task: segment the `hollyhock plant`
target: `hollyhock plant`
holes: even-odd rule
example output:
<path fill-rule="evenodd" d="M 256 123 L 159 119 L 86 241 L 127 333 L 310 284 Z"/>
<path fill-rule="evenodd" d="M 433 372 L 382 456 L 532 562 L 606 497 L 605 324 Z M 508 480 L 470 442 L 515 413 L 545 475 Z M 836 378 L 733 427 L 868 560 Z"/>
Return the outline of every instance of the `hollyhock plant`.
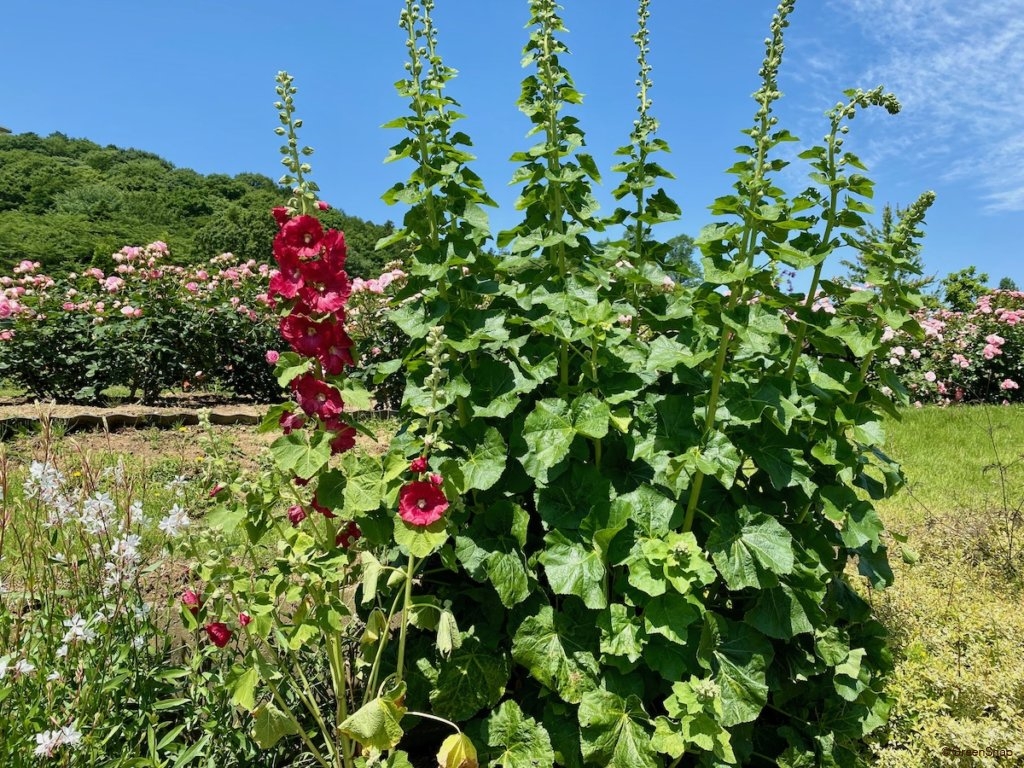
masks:
<path fill-rule="evenodd" d="M 413 481 L 402 487 L 399 494 L 399 514 L 402 520 L 412 525 L 422 527 L 430 525 L 440 519 L 448 508 L 449 502 L 440 489 L 434 484 L 424 481 Z"/>

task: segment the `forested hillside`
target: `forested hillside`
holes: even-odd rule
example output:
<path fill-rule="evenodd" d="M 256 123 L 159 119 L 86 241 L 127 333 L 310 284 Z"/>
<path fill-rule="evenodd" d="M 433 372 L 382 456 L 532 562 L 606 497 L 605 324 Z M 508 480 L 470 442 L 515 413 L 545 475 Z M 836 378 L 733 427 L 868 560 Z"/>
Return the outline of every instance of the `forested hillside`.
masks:
<path fill-rule="evenodd" d="M 56 133 L 44 138 L 32 133 L 0 135 L 0 273 L 22 259 L 37 260 L 48 274 L 79 270 L 95 263 L 105 265 L 111 254 L 125 245 L 142 245 L 159 239 L 169 243 L 174 262 L 195 263 L 227 251 L 243 259 L 269 260 L 276 226 L 269 210 L 283 203 L 288 193 L 269 177 L 253 173 L 204 175 L 175 165 L 152 153 L 97 144 Z M 322 215 L 325 224 L 345 231 L 350 247 L 349 273 L 367 277 L 379 272 L 384 263 L 399 256 L 396 248 L 374 253 L 375 242 L 393 231 L 391 222 L 379 225 L 331 209 Z"/>

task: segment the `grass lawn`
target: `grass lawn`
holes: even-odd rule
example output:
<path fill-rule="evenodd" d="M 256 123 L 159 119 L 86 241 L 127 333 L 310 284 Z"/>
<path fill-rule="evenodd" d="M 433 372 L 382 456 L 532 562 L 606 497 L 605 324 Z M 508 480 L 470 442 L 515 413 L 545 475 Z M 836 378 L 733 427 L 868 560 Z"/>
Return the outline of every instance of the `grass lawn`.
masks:
<path fill-rule="evenodd" d="M 1024 562 L 1020 548 L 1024 540 L 1024 462 L 1024 407 L 974 407 L 909 409 L 901 422 L 888 424 L 887 452 L 903 464 L 908 487 L 878 506 L 889 530 L 908 536 L 906 544 L 892 543 L 895 584 L 883 593 L 872 595 L 873 604 L 891 633 L 895 670 L 888 688 L 896 700 L 885 736 L 876 746 L 878 766 L 1019 766 L 1024 750 Z"/>

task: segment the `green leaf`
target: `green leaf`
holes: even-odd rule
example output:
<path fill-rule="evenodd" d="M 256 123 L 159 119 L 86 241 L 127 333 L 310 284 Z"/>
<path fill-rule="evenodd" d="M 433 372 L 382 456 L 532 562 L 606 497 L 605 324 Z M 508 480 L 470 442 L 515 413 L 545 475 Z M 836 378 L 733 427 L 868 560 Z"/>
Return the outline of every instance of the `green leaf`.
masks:
<path fill-rule="evenodd" d="M 344 511 L 348 514 L 376 511 L 380 506 L 385 493 L 382 461 L 377 457 L 361 451 L 350 451 L 342 455 L 341 461 L 343 485 Z"/>
<path fill-rule="evenodd" d="M 288 435 L 282 435 L 271 444 L 271 452 L 280 468 L 283 472 L 307 479 L 312 477 L 329 462 L 331 454 L 328 436 L 325 432 L 319 431 L 312 434 L 304 431 L 294 431 Z"/>
<path fill-rule="evenodd" d="M 231 699 L 232 703 L 245 709 L 251 712 L 255 709 L 255 689 L 259 679 L 259 675 L 258 670 L 254 667 L 246 669 L 236 678 L 232 687 L 232 694 Z"/>
<path fill-rule="evenodd" d="M 555 764 L 555 757 L 550 738 L 546 730 L 532 718 L 525 717 L 519 706 L 513 701 L 505 701 L 488 718 L 484 726 L 485 739 L 490 746 L 501 750 L 491 759 L 490 764 L 504 768 L 548 768 Z"/>
<path fill-rule="evenodd" d="M 776 520 L 763 513 L 750 513 L 749 509 L 743 508 L 735 514 L 724 514 L 718 517 L 718 524 L 708 537 L 707 548 L 712 555 L 713 562 L 731 590 L 738 590 L 748 587 L 768 587 L 776 585 L 778 576 L 791 573 L 794 566 L 794 559 L 791 534 Z"/>
<path fill-rule="evenodd" d="M 383 751 L 393 749 L 401 740 L 403 733 L 400 723 L 406 709 L 395 703 L 401 699 L 397 696 L 390 698 L 381 696 L 366 703 L 337 726 L 341 732 L 365 746 Z"/>
<path fill-rule="evenodd" d="M 646 641 L 643 629 L 635 614 L 635 610 L 620 603 L 612 603 L 598 618 L 597 624 L 601 631 L 600 649 L 603 654 L 625 657 L 629 662 L 636 662 L 641 656 Z"/>
<path fill-rule="evenodd" d="M 468 720 L 482 710 L 494 707 L 503 696 L 511 673 L 511 666 L 508 659 L 504 654 L 486 648 L 476 637 L 464 637 L 462 646 L 454 652 L 449 660 L 441 662 L 437 679 L 429 697 L 435 714 L 456 721 Z"/>
<path fill-rule="evenodd" d="M 590 393 L 583 393 L 572 402 L 571 409 L 571 415 L 572 423 L 576 433 L 589 438 L 602 438 L 607 434 L 609 426 L 610 412 L 609 406 Z"/>
<path fill-rule="evenodd" d="M 559 694 L 564 701 L 579 704 L 585 692 L 595 689 L 600 671 L 592 650 L 596 646 L 593 622 L 588 629 L 584 622 L 566 613 L 557 613 L 549 606 L 543 606 L 536 615 L 528 617 L 521 624 L 514 637 L 512 650 L 515 661 L 525 667 L 538 682 Z"/>
<path fill-rule="evenodd" d="M 449 537 L 447 529 L 447 518 L 443 517 L 427 526 L 416 526 L 405 521 L 396 513 L 394 517 L 394 541 L 405 554 L 420 558 L 426 557 L 442 546 Z"/>
<path fill-rule="evenodd" d="M 745 615 L 745 621 L 769 637 L 786 640 L 802 633 L 812 633 L 814 629 L 806 609 L 792 587 L 783 582 L 780 586 L 762 590 L 753 606 Z"/>
<path fill-rule="evenodd" d="M 539 557 L 552 590 L 557 594 L 579 596 L 588 608 L 601 609 L 607 605 L 605 589 L 605 566 L 601 552 L 579 540 L 571 540 L 557 529 L 545 536 L 545 548 Z"/>
<path fill-rule="evenodd" d="M 612 503 L 612 515 L 623 514 L 630 519 L 648 536 L 654 538 L 667 534 L 670 529 L 673 516 L 677 513 L 676 504 L 673 500 L 665 496 L 649 485 L 642 485 L 635 490 L 617 497 Z"/>
<path fill-rule="evenodd" d="M 459 467 L 465 481 L 463 492 L 473 489 L 485 490 L 493 486 L 501 476 L 505 469 L 507 457 L 507 449 L 504 441 L 499 431 L 492 427 L 485 431 L 483 442 L 475 445 L 470 453 Z"/>
<path fill-rule="evenodd" d="M 532 412 L 526 417 L 523 428 L 523 436 L 527 449 L 526 455 L 520 457 L 521 464 L 530 476 L 542 482 L 547 482 L 547 471 L 567 456 L 576 433 L 572 423 L 568 407 L 562 400 L 554 399 L 540 400 Z"/>
<path fill-rule="evenodd" d="M 699 662 L 714 673 L 721 692 L 723 714 L 720 725 L 727 727 L 755 720 L 767 702 L 768 694 L 766 671 L 774 655 L 772 647 L 768 640 L 753 628 L 743 623 L 731 621 L 709 611 L 705 615 L 698 656 Z M 706 661 L 710 655 L 711 665 Z"/>
<path fill-rule="evenodd" d="M 644 612 L 644 626 L 649 634 L 661 634 L 671 641 L 681 645 L 686 645 L 688 627 L 701 617 L 702 607 L 694 597 L 670 593 L 651 599 Z"/>
<path fill-rule="evenodd" d="M 300 731 L 294 721 L 273 704 L 268 702 L 261 705 L 254 710 L 255 719 L 253 736 L 257 744 L 263 749 L 270 749 L 284 736 L 296 734 Z"/>
<path fill-rule="evenodd" d="M 648 730 L 650 719 L 644 711 L 640 699 L 631 695 L 625 700 L 613 693 L 603 690 L 594 690 L 585 694 L 580 704 L 578 715 L 581 728 L 581 745 L 585 761 L 613 768 L 658 768 L 662 765 L 651 742 L 651 735 Z"/>

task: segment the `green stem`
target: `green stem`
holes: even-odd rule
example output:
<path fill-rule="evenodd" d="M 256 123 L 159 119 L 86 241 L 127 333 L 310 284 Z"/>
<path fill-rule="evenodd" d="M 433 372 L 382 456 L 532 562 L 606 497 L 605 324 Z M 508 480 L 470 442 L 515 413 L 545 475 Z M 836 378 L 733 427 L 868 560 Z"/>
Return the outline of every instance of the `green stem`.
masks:
<path fill-rule="evenodd" d="M 409 623 L 409 611 L 412 599 L 413 579 L 417 563 L 415 557 L 410 555 L 406 572 L 406 581 L 404 587 L 404 597 L 400 630 L 396 675 L 397 682 L 402 682 L 404 675 L 404 666 L 407 631 Z"/>

